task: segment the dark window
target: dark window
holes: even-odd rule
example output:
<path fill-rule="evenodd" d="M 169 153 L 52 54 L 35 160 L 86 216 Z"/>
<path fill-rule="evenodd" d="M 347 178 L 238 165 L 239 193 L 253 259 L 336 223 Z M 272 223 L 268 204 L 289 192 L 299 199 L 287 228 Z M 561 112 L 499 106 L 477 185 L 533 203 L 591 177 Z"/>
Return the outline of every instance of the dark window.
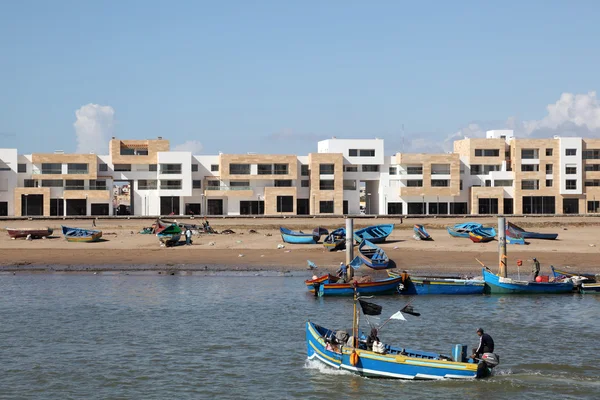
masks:
<path fill-rule="evenodd" d="M 490 180 L 485 180 L 485 187 L 491 187 L 492 185 L 492 181 Z"/>
<path fill-rule="evenodd" d="M 521 185 L 521 189 L 524 190 L 538 190 L 539 188 L 539 180 L 522 180 Z"/>
<path fill-rule="evenodd" d="M 476 157 L 484 156 L 483 155 L 483 150 L 481 149 L 475 149 L 475 153 L 474 153 Z"/>
<path fill-rule="evenodd" d="M 309 165 L 301 165 L 301 176 L 309 176 Z"/>
<path fill-rule="evenodd" d="M 389 175 L 396 175 L 397 173 L 397 167 L 393 166 L 390 166 L 389 169 Z"/>
<path fill-rule="evenodd" d="M 346 215 L 348 214 L 348 202 L 349 201 L 345 200 L 343 202 L 343 214 Z"/>
<path fill-rule="evenodd" d="M 213 191 L 216 187 L 216 189 L 220 188 L 220 181 L 216 180 L 211 180 L 207 181 L 207 187 L 213 189 Z"/>
<path fill-rule="evenodd" d="M 375 150 L 373 149 L 363 149 L 359 150 L 359 156 L 362 157 L 374 157 L 375 155 Z"/>
<path fill-rule="evenodd" d="M 22 216 L 43 216 L 43 195 L 37 195 L 31 194 L 27 195 L 23 194 L 21 197 L 21 204 Z"/>
<path fill-rule="evenodd" d="M 301 180 L 301 187 L 309 187 L 309 180 Z"/>
<path fill-rule="evenodd" d="M 482 166 L 480 165 L 471 165 L 470 170 L 470 175 L 481 175 L 482 173 Z"/>
<path fill-rule="evenodd" d="M 91 204 L 91 215 L 96 216 L 104 216 L 109 215 L 109 204 L 103 203 L 105 204 L 99 203 Z"/>
<path fill-rule="evenodd" d="M 293 208 L 294 198 L 293 196 L 277 196 L 277 212 L 293 212 Z"/>
<path fill-rule="evenodd" d="M 587 204 L 588 205 L 587 208 L 588 213 L 597 213 L 600 209 L 600 201 L 588 201 Z"/>
<path fill-rule="evenodd" d="M 334 180 L 320 180 L 319 190 L 334 190 Z"/>
<path fill-rule="evenodd" d="M 546 148 L 546 156 L 552 156 L 553 154 L 553 149 L 551 148 Z"/>
<path fill-rule="evenodd" d="M 522 214 L 555 214 L 555 196 L 523 196 L 522 199 Z"/>
<path fill-rule="evenodd" d="M 41 186 L 44 187 L 63 187 L 63 180 L 42 180 L 41 182 Z"/>
<path fill-rule="evenodd" d="M 33 187 L 37 187 L 36 182 L 35 180 L 31 179 L 25 179 L 24 182 L 24 187 L 29 188 Z"/>
<path fill-rule="evenodd" d="M 107 190 L 106 180 L 90 180 L 89 183 L 89 189 L 92 190 Z"/>
<path fill-rule="evenodd" d="M 62 164 L 60 163 L 42 163 L 42 174 L 62 174 Z"/>
<path fill-rule="evenodd" d="M 403 203 L 399 202 L 389 202 L 387 205 L 387 214 L 390 215 L 399 215 L 403 214 Z"/>
<path fill-rule="evenodd" d="M 463 188 L 463 180 L 460 180 L 459 186 L 459 190 L 461 190 L 462 192 Z"/>
<path fill-rule="evenodd" d="M 223 215 L 223 200 L 221 199 L 208 199 L 207 202 L 207 214 L 210 215 Z"/>
<path fill-rule="evenodd" d="M 310 214 L 309 203 L 309 199 L 297 199 L 297 215 L 308 215 Z"/>
<path fill-rule="evenodd" d="M 240 215 L 264 215 L 264 201 L 240 201 Z"/>
<path fill-rule="evenodd" d="M 26 173 L 27 171 L 27 165 L 25 164 L 18 164 L 18 173 Z"/>
<path fill-rule="evenodd" d="M 86 199 L 66 199 L 66 216 L 83 216 L 87 215 L 87 203 Z"/>
<path fill-rule="evenodd" d="M 521 158 L 524 159 L 537 159 L 538 157 L 538 150 L 536 149 L 522 149 L 521 152 Z"/>
<path fill-rule="evenodd" d="M 272 164 L 258 164 L 257 167 L 257 174 L 260 175 L 272 175 L 273 173 L 273 168 Z"/>
<path fill-rule="evenodd" d="M 195 189 L 201 189 L 201 186 L 202 180 L 194 180 L 192 181 L 193 183 L 192 188 Z"/>
<path fill-rule="evenodd" d="M 578 149 L 566 149 L 565 154 L 567 156 L 576 156 L 577 150 Z"/>
<path fill-rule="evenodd" d="M 198 172 L 199 167 L 198 164 L 191 164 L 191 171 L 194 172 Z"/>
<path fill-rule="evenodd" d="M 55 198 L 50 200 L 50 216 L 64 216 L 64 203 L 63 199 L 62 199 Z"/>
<path fill-rule="evenodd" d="M 579 212 L 579 200 L 577 199 L 563 199 L 563 213 L 566 214 L 578 214 Z"/>
<path fill-rule="evenodd" d="M 343 183 L 343 190 L 356 190 L 357 186 L 356 184 L 356 180 L 344 180 Z"/>
<path fill-rule="evenodd" d="M 277 187 L 291 187 L 292 185 L 292 180 L 275 180 L 274 182 L 274 186 Z"/>
<path fill-rule="evenodd" d="M 202 208 L 200 203 L 186 203 L 185 206 L 185 215 L 201 215 L 201 208 Z"/>
<path fill-rule="evenodd" d="M 408 187 L 422 187 L 423 185 L 423 180 L 416 180 L 410 179 L 412 180 L 407 180 L 406 185 Z"/>
<path fill-rule="evenodd" d="M 577 188 L 577 180 L 566 180 L 566 190 L 576 190 Z"/>
<path fill-rule="evenodd" d="M 138 180 L 138 190 L 156 190 L 157 188 L 157 180 Z"/>
<path fill-rule="evenodd" d="M 553 180 L 551 179 L 547 179 L 546 182 L 546 187 L 552 187 L 553 185 Z"/>
<path fill-rule="evenodd" d="M 546 168 L 546 174 L 552 174 L 553 172 L 553 164 L 546 164 L 545 170 Z"/>
<path fill-rule="evenodd" d="M 425 214 L 425 204 L 421 202 L 409 202 L 408 205 L 408 214 L 411 215 L 421 215 Z"/>
<path fill-rule="evenodd" d="M 442 203 L 434 202 L 428 204 L 429 210 L 429 214 L 434 215 L 444 215 L 448 214 L 448 203 Z"/>
<path fill-rule="evenodd" d="M 98 168 L 99 172 L 107 172 L 108 170 L 108 165 L 103 163 L 99 164 Z"/>
<path fill-rule="evenodd" d="M 524 172 L 538 172 L 539 170 L 539 164 L 522 164 L 521 167 L 521 171 Z"/>
<path fill-rule="evenodd" d="M 320 164 L 319 167 L 319 173 L 322 175 L 333 175 L 334 173 L 335 168 L 334 164 Z"/>
<path fill-rule="evenodd" d="M 597 180 L 587 180 L 585 181 L 585 185 L 586 187 L 590 187 L 591 186 L 596 187 L 600 186 L 600 180 L 596 179 Z"/>
<path fill-rule="evenodd" d="M 498 214 L 498 199 L 496 198 L 480 198 L 478 199 L 479 205 L 479 214 Z"/>
<path fill-rule="evenodd" d="M 585 171 L 588 172 L 595 172 L 600 171 L 600 164 L 590 164 L 585 166 Z"/>
<path fill-rule="evenodd" d="M 115 172 L 126 172 L 131 171 L 131 164 L 114 164 L 114 168 L 113 168 Z"/>
<path fill-rule="evenodd" d="M 411 166 L 407 167 L 407 174 L 410 175 L 421 175 L 423 174 L 423 170 L 422 166 Z"/>
<path fill-rule="evenodd" d="M 494 157 L 498 157 L 499 155 L 499 149 L 476 149 L 475 152 L 475 156 Z"/>
<path fill-rule="evenodd" d="M 151 172 L 157 172 L 158 170 L 158 165 L 156 164 L 149 164 L 148 166 L 148 170 Z"/>
<path fill-rule="evenodd" d="M 358 166 L 356 165 L 344 165 L 343 170 L 345 172 L 358 172 Z"/>
<path fill-rule="evenodd" d="M 379 165 L 362 165 L 362 172 L 378 172 L 379 170 Z"/>
<path fill-rule="evenodd" d="M 229 185 L 231 190 L 249 190 L 250 188 L 250 182 L 248 181 L 230 181 L 230 185 Z"/>
<path fill-rule="evenodd" d="M 65 190 L 84 190 L 84 180 L 66 180 L 65 183 Z M 86 215 L 84 214 L 74 214 L 77 215 Z"/>
<path fill-rule="evenodd" d="M 449 180 L 445 180 L 433 179 L 431 181 L 431 187 L 449 187 L 450 182 Z"/>
<path fill-rule="evenodd" d="M 583 152 L 583 158 L 584 160 L 591 159 L 600 159 L 600 150 L 586 150 L 584 151 Z"/>
<path fill-rule="evenodd" d="M 87 174 L 88 172 L 88 164 L 82 163 L 68 163 L 68 174 Z"/>
<path fill-rule="evenodd" d="M 4 201 L 5 202 L 0 202 L 0 216 L 8 216 L 8 202 Z"/>
<path fill-rule="evenodd" d="M 504 198 L 503 202 L 504 208 L 503 214 L 509 215 L 514 213 L 513 208 L 513 199 L 511 198 Z"/>
<path fill-rule="evenodd" d="M 217 164 L 212 164 L 211 167 L 211 172 L 218 172 L 219 170 L 219 165 Z M 219 213 L 218 215 L 220 215 Z"/>
<path fill-rule="evenodd" d="M 179 206 L 180 202 L 180 198 L 177 196 L 160 196 L 160 211 L 161 215 L 180 215 L 180 208 Z M 162 180 L 161 183 L 162 186 Z"/>
<path fill-rule="evenodd" d="M 320 208 L 320 213 L 334 213 L 334 201 L 321 201 L 319 202 Z"/>
<path fill-rule="evenodd" d="M 463 214 L 468 214 L 468 207 L 466 202 L 459 202 L 455 203 L 450 203 L 450 214 L 460 215 Z"/>
<path fill-rule="evenodd" d="M 566 171 L 565 171 L 567 175 L 570 175 L 577 174 L 577 167 L 575 166 L 566 166 Z"/>
<path fill-rule="evenodd" d="M 356 149 L 350 149 L 349 152 L 349 156 L 352 157 L 358 156 L 358 150 Z"/>
<path fill-rule="evenodd" d="M 181 190 L 182 187 L 181 180 L 161 180 L 160 183 L 160 189 L 163 190 Z"/>
<path fill-rule="evenodd" d="M 249 175 L 250 173 L 250 164 L 230 164 L 229 167 L 229 174 L 232 175 Z"/>
<path fill-rule="evenodd" d="M 289 166 L 288 164 L 274 164 L 274 174 L 277 175 L 286 175 L 288 174 Z"/>
<path fill-rule="evenodd" d="M 124 156 L 135 155 L 135 150 L 132 148 L 121 147 L 120 150 L 120 155 Z"/>

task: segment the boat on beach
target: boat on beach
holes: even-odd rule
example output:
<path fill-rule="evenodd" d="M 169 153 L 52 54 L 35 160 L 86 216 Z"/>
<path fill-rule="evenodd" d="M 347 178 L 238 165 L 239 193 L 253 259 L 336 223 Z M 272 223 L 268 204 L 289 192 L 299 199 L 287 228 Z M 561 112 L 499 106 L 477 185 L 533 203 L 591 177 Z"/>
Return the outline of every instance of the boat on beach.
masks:
<path fill-rule="evenodd" d="M 346 233 L 344 228 L 338 228 L 327 235 L 327 236 L 323 241 L 323 246 L 329 251 L 336 251 L 345 249 Z"/>
<path fill-rule="evenodd" d="M 26 228 L 22 229 L 8 228 L 7 226 L 6 230 L 8 234 L 11 239 L 24 238 L 29 236 L 33 239 L 40 238 L 47 238 L 53 234 L 53 229 L 48 227 L 43 229 L 33 228 Z"/>
<path fill-rule="evenodd" d="M 388 270 L 387 272 L 389 277 L 403 277 L 402 286 L 398 286 L 398 293 L 404 295 L 463 295 L 484 294 L 485 281 L 480 279 L 466 279 L 455 277 L 423 276 L 412 276 L 405 272 L 399 273 L 396 271 Z"/>
<path fill-rule="evenodd" d="M 511 227 L 507 227 L 505 231 L 506 244 L 511 244 L 524 245 L 528 244 L 519 232 L 510 228 Z"/>
<path fill-rule="evenodd" d="M 469 237 L 472 242 L 477 243 L 484 243 L 492 241 L 496 237 L 496 232 L 494 228 L 488 228 L 480 227 L 474 229 L 469 232 Z"/>
<path fill-rule="evenodd" d="M 558 235 L 557 233 L 542 233 L 525 231 L 524 229 L 508 221 L 507 225 L 508 227 L 518 233 L 525 239 L 534 239 L 553 240 L 557 239 Z"/>
<path fill-rule="evenodd" d="M 280 231 L 283 241 L 287 243 L 294 244 L 313 244 L 318 243 L 322 235 L 328 235 L 329 233 L 326 229 L 318 227 L 313 230 L 312 233 L 305 233 L 301 231 L 293 231 L 284 227 L 280 227 Z"/>
<path fill-rule="evenodd" d="M 178 243 L 181 237 L 182 232 L 180 227 L 176 224 L 172 224 L 163 229 L 157 234 L 158 240 L 167 246 L 175 245 L 174 244 Z"/>
<path fill-rule="evenodd" d="M 428 233 L 423 225 L 415 224 L 413 228 L 413 230 L 415 234 L 415 238 L 419 240 L 432 240 L 432 239 L 429 233 Z"/>
<path fill-rule="evenodd" d="M 77 228 L 62 226 L 62 233 L 66 240 L 70 242 L 97 242 L 102 236 L 102 231 L 98 230 L 90 230 L 81 228 Z"/>
<path fill-rule="evenodd" d="M 364 240 L 368 240 L 372 243 L 383 243 L 392 232 L 394 228 L 394 224 L 383 224 L 381 225 L 371 226 L 357 230 L 355 231 L 353 236 L 356 242 L 360 243 Z"/>
<path fill-rule="evenodd" d="M 449 234 L 454 237 L 468 238 L 469 234 L 472 230 L 477 228 L 481 228 L 483 225 L 479 223 L 469 222 L 467 223 L 457 224 L 452 227 L 448 227 L 446 228 Z"/>
<path fill-rule="evenodd" d="M 380 269 L 384 269 L 389 268 L 390 260 L 383 249 L 368 240 L 363 240 L 360 244 L 358 248 L 359 257 L 365 265 L 373 269 L 379 270 Z"/>

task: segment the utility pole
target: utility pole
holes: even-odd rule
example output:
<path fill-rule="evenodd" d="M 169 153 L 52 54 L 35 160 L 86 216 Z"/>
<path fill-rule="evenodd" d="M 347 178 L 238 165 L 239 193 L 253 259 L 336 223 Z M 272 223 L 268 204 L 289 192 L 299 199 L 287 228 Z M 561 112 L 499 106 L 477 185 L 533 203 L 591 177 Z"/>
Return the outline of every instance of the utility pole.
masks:
<path fill-rule="evenodd" d="M 498 229 L 499 263 L 499 276 L 506 278 L 507 276 L 507 260 L 506 237 L 506 222 L 505 217 L 498 217 Z"/>

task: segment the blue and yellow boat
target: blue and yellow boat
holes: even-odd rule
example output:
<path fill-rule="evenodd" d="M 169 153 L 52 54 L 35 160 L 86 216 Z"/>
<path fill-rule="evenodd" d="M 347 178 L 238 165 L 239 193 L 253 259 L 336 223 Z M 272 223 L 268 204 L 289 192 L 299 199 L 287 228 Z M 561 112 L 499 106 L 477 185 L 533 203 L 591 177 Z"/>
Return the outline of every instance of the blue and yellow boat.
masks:
<path fill-rule="evenodd" d="M 456 277 L 440 277 L 418 276 L 411 276 L 405 272 L 401 274 L 394 271 L 388 271 L 388 276 L 393 277 L 403 277 L 402 286 L 398 286 L 398 293 L 404 295 L 465 295 L 484 294 L 485 281 L 480 279 L 464 279 Z"/>
<path fill-rule="evenodd" d="M 390 260 L 389 258 L 383 249 L 368 240 L 363 240 L 360 244 L 358 248 L 358 255 L 364 264 L 369 267 L 376 270 L 389 268 L 390 264 Z"/>

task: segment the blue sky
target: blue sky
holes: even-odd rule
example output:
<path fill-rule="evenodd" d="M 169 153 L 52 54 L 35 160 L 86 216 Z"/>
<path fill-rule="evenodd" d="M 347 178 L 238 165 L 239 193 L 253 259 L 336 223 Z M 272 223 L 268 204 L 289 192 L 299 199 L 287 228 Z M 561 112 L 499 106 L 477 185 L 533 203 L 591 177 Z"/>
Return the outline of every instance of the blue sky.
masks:
<path fill-rule="evenodd" d="M 38 1 L 3 2 L 0 9 L 0 147 L 17 147 L 21 153 L 85 149 L 86 135 L 144 139 L 160 136 L 170 139 L 173 146 L 186 143 L 197 152 L 201 143 L 203 154 L 248 152 L 301 153 L 316 151 L 316 140 L 331 137 L 384 137 L 388 152 L 400 151 L 402 124 L 405 128 L 405 150 L 430 151 L 448 138 L 464 132 L 477 137 L 485 129 L 515 124 L 517 132 L 539 136 L 566 128 L 596 136 L 600 127 L 600 108 L 595 91 L 600 88 L 600 54 L 598 50 L 600 3 L 592 1 L 416 2 L 388 1 L 227 1 L 223 2 L 183 1 L 164 2 L 142 1 Z M 92 113 L 76 136 L 76 111 L 89 104 L 96 104 L 115 111 L 109 116 Z M 555 116 L 545 107 L 554 103 L 566 112 Z"/>

